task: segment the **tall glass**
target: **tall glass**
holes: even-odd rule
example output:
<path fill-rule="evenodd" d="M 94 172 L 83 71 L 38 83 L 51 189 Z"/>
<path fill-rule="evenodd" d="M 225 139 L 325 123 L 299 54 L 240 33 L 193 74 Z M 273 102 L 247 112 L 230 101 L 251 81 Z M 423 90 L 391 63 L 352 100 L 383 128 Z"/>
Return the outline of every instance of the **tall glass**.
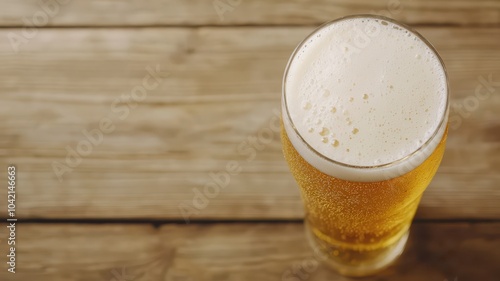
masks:
<path fill-rule="evenodd" d="M 410 225 L 422 195 L 435 174 L 444 153 L 447 134 L 448 106 L 448 90 L 446 72 L 442 61 L 433 47 L 420 35 L 408 27 L 388 18 L 369 15 L 355 15 L 335 20 L 320 27 L 300 43 L 292 55 L 286 69 L 283 82 L 281 135 L 284 155 L 292 173 L 300 188 L 305 210 L 305 223 L 309 241 L 315 251 L 331 266 L 343 275 L 360 276 L 372 274 L 391 264 L 402 252 L 407 241 Z"/>

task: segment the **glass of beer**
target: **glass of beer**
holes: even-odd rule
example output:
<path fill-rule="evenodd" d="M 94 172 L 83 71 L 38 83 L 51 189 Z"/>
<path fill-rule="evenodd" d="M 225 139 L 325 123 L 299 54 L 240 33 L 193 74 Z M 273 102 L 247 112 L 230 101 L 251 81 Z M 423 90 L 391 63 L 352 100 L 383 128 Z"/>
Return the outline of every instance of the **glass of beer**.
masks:
<path fill-rule="evenodd" d="M 346 17 L 324 24 L 307 37 L 295 50 L 288 63 L 283 80 L 282 105 L 282 129 L 281 134 L 284 156 L 299 187 L 305 210 L 305 222 L 308 239 L 315 252 L 328 264 L 342 274 L 352 276 L 370 275 L 390 265 L 402 252 L 408 238 L 410 225 L 422 195 L 435 174 L 443 156 L 447 134 L 449 103 L 447 76 L 443 62 L 429 42 L 412 29 L 389 18 L 369 15 L 357 15 Z"/>

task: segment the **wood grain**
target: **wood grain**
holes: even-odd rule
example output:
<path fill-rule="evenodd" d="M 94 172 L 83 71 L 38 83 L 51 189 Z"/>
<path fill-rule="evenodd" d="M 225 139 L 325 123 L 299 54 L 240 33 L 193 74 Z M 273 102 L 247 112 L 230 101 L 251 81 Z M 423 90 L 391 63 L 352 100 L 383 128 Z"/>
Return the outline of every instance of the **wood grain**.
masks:
<path fill-rule="evenodd" d="M 256 223 L 217 224 L 185 225 L 168 224 L 156 229 L 149 225 L 63 224 L 19 224 L 17 254 L 19 263 L 16 276 L 6 272 L 6 264 L 2 262 L 0 276 L 1 280 L 31 281 L 124 280 L 140 281 L 145 280 L 187 281 L 202 280 L 311 280 L 353 280 L 338 275 L 317 262 L 306 241 L 302 224 L 284 223 L 275 224 Z M 496 281 L 500 275 L 500 223 L 415 223 L 412 228 L 409 244 L 401 259 L 393 266 L 378 275 L 364 280 L 410 281 L 431 280 L 467 280 Z M 1 241 L 0 246 L 2 253 L 6 244 Z"/>
<path fill-rule="evenodd" d="M 216 1 L 192 0 L 182 1 L 167 0 L 131 1 L 115 1 L 59 0 L 60 3 L 69 2 L 60 6 L 45 22 L 42 16 L 38 15 L 39 19 L 34 16 L 43 11 L 41 3 L 52 2 L 56 0 L 46 1 L 28 0 L 20 1 L 0 0 L 0 26 L 34 26 L 38 22 L 42 23 L 47 22 L 42 26 L 119 26 L 212 25 L 304 25 L 311 24 L 316 25 L 340 17 L 351 14 L 368 13 L 386 15 L 411 24 L 445 24 L 468 25 L 498 25 L 500 21 L 500 2 L 489 0 L 470 0 L 451 3 L 445 0 L 436 1 L 432 0 L 346 0 L 294 1 L 278 0 L 271 1 L 261 0 L 249 1 L 245 0 L 233 1 L 222 0 Z M 221 3 L 217 5 L 219 13 L 214 6 L 214 2 Z"/>
<path fill-rule="evenodd" d="M 204 206 L 191 215 L 189 219 L 297 219 L 303 216 L 298 190 L 283 160 L 277 134 L 272 135 L 273 141 L 262 146 L 248 145 L 249 141 L 271 127 L 275 109 L 279 109 L 281 79 L 286 62 L 295 45 L 313 29 L 308 27 L 284 28 L 258 28 L 254 27 L 206 28 L 71 29 L 43 29 L 14 55 L 8 41 L 0 40 L 0 145 L 0 164 L 4 167 L 12 162 L 18 166 L 18 215 L 23 218 L 139 218 L 184 219 L 178 204 L 192 204 L 195 189 L 203 191 L 204 186 L 212 181 L 210 173 L 224 171 L 228 162 L 237 160 L 242 172 L 230 177 L 230 183 Z M 446 154 L 437 176 L 425 194 L 417 217 L 428 219 L 500 219 L 500 119 L 500 88 L 495 86 L 494 92 L 461 118 L 461 125 L 450 131 Z M 448 67 L 453 104 L 463 105 L 471 99 L 482 77 L 492 76 L 494 82 L 500 80 L 500 28 L 454 28 L 444 27 L 419 29 L 440 51 Z M 82 131 L 98 129 L 100 120 L 109 115 L 117 128 L 102 139 L 72 172 L 67 172 L 60 183 L 53 170 L 53 162 L 64 163 L 68 153 L 66 147 L 76 149 L 79 142 L 86 139 Z M 137 104 L 122 121 L 112 108 L 113 102 L 141 83 L 147 73 L 146 66 L 157 66 L 170 73 L 157 88 L 148 92 L 145 100 Z M 1 29 L 1 37 L 21 29 Z M 129 108 L 126 102 L 119 102 L 120 109 Z M 460 116 L 456 111 L 451 116 Z"/>
<path fill-rule="evenodd" d="M 0 279 L 8 281 L 35 280 L 68 281 L 74 280 L 119 281 L 160 280 L 172 255 L 166 247 L 162 247 L 159 232 L 152 225 L 134 225 L 48 224 L 29 224 L 17 223 L 16 251 L 17 261 L 15 274 L 7 272 L 8 265 L 3 261 L 1 265 Z M 6 241 L 0 238 L 0 248 L 2 255 L 7 252 Z M 3 235 L 6 224 L 1 223 Z"/>

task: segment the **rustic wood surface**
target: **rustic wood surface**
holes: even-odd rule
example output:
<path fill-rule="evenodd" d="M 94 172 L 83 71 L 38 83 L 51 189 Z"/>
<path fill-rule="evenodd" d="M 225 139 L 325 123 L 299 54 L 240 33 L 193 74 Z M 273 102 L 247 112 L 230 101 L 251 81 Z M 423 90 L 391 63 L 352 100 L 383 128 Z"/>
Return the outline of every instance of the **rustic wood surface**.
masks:
<path fill-rule="evenodd" d="M 348 280 L 318 264 L 306 242 L 301 221 L 303 213 L 298 190 L 283 159 L 277 133 L 264 145 L 248 145 L 264 130 L 272 127 L 279 106 L 282 74 L 287 60 L 295 46 L 318 25 L 329 20 L 354 13 L 376 13 L 390 16 L 413 26 L 433 43 L 444 59 L 449 73 L 452 100 L 451 123 L 446 153 L 438 173 L 422 199 L 405 253 L 395 265 L 376 276 L 361 280 L 410 281 L 500 281 L 500 54 L 500 1 L 496 0 L 321 0 L 317 1 L 215 0 L 133 0 L 129 1 L 93 0 L 0 0 L 0 167 L 15 164 L 18 170 L 17 195 L 17 274 L 6 272 L 7 233 L 5 204 L 0 204 L 0 280 L 4 281 L 100 281 L 279 280 L 283 281 Z M 96 130 L 107 116 L 114 125 L 78 164 L 59 178 L 53 170 L 53 163 L 65 163 L 69 151 L 86 139 L 83 132 Z M 186 216 L 180 209 L 192 206 L 195 193 L 214 181 L 209 174 L 224 172 L 229 164 L 239 164 L 240 171 L 230 176 L 226 187 Z M 158 86 L 147 91 L 144 100 L 136 103 L 125 97 L 155 68 L 160 69 Z M 475 91 L 490 79 L 489 91 L 479 99 Z M 6 189 L 0 188 L 0 201 L 5 199 Z M 0 172 L 0 182 L 6 182 L 6 172 Z M 224 10 L 217 13 L 215 2 Z"/>
<path fill-rule="evenodd" d="M 0 280 L 33 281 L 78 281 L 82 280 L 123 281 L 147 281 L 154 280 L 177 281 L 211 280 L 215 281 L 234 280 L 267 280 L 298 281 L 333 280 L 338 281 L 353 280 L 338 275 L 319 263 L 307 244 L 302 224 L 294 223 L 268 224 L 264 223 L 235 224 L 163 225 L 158 228 L 148 225 L 125 225 L 121 224 L 105 225 L 69 224 L 28 224 L 19 226 L 19 238 L 18 254 L 21 263 L 14 279 L 5 270 L 6 266 L 3 262 L 0 268 Z M 374 277 L 358 280 L 415 281 L 473 280 L 497 281 L 500 274 L 500 223 L 441 223 L 427 222 L 414 224 L 407 248 L 398 263 Z M 3 240 L 0 249 L 4 246 Z"/>
<path fill-rule="evenodd" d="M 500 2 L 495 0 L 470 0 L 464 1 L 430 0 L 322 0 L 312 1 L 290 0 L 229 0 L 220 0 L 218 6 L 221 12 L 217 12 L 213 1 L 205 0 L 139 0 L 119 1 L 57 0 L 58 2 L 63 3 L 47 24 L 49 26 L 149 26 L 182 25 L 191 26 L 210 25 L 317 25 L 329 20 L 347 15 L 364 13 L 388 15 L 396 19 L 413 24 L 488 25 L 500 25 Z M 36 25 L 32 16 L 40 10 L 41 2 L 55 2 L 56 0 L 47 1 L 29 0 L 18 1 L 6 0 L 0 0 L 0 24 L 6 26 L 13 26 Z M 25 16 L 28 20 L 22 20 Z"/>
<path fill-rule="evenodd" d="M 277 133 L 272 141 L 256 150 L 256 158 L 250 160 L 237 148 L 268 126 L 279 107 L 281 79 L 286 62 L 295 45 L 313 29 L 309 27 L 250 27 L 208 28 L 73 29 L 44 29 L 15 55 L 9 53 L 11 46 L 5 41 L 0 42 L 0 61 L 4 67 L 0 69 L 0 115 L 2 119 L 0 134 L 0 164 L 14 163 L 18 165 L 21 197 L 19 216 L 25 218 L 138 218 L 183 219 L 179 204 L 192 202 L 194 195 L 193 188 L 203 190 L 203 186 L 212 181 L 209 173 L 224 171 L 228 162 L 234 160 L 241 164 L 242 172 L 231 177 L 228 186 L 212 199 L 207 207 L 193 214 L 193 219 L 297 219 L 303 216 L 299 193 L 283 159 Z M 461 119 L 461 123 L 452 123 L 445 157 L 439 171 L 424 197 L 417 218 L 491 219 L 500 217 L 500 117 L 500 87 L 497 83 L 488 99 L 478 100 L 477 107 L 462 116 L 456 111 L 452 111 L 451 117 Z M 481 77 L 500 82 L 500 28 L 433 28 L 418 28 L 440 51 L 448 67 L 453 105 L 463 106 L 473 98 Z M 114 120 L 115 130 L 103 136 L 103 140 L 70 172 L 65 173 L 60 182 L 53 169 L 53 162 L 65 163 L 68 153 L 67 146 L 75 150 L 79 142 L 87 139 L 82 132 L 99 129 L 99 122 L 108 115 Z M 157 88 L 148 92 L 146 98 L 124 118 L 112 108 L 113 102 L 142 82 L 147 66 L 157 66 L 169 74 Z M 5 36 L 14 29 L 0 30 L 0 38 Z M 124 101 L 119 108 L 129 108 Z"/>

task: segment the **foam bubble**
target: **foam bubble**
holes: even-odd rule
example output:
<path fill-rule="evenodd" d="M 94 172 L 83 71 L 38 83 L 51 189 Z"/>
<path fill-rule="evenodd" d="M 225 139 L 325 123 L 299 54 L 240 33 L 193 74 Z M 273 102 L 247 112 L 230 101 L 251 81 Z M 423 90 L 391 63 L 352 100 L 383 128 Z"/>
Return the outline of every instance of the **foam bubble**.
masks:
<path fill-rule="evenodd" d="M 375 166 L 391 163 L 413 153 L 437 131 L 441 120 L 447 108 L 447 86 L 445 72 L 437 55 L 419 36 L 392 22 L 368 17 L 353 17 L 333 22 L 316 31 L 309 41 L 298 50 L 302 55 L 294 58 L 290 62 L 284 86 L 287 108 L 291 121 L 300 135 L 311 148 L 328 159 L 350 166 Z M 316 155 L 299 149 L 301 145 L 290 139 L 301 155 Z M 292 124 L 284 123 L 290 137 Z M 301 122 L 307 119 L 317 122 Z M 312 130 L 320 133 L 308 134 Z M 316 161 L 304 157 L 311 163 Z M 372 29 L 378 32 L 364 32 Z M 330 132 L 335 132 L 335 137 L 331 136 Z M 319 170 L 332 170 L 324 168 Z"/>

